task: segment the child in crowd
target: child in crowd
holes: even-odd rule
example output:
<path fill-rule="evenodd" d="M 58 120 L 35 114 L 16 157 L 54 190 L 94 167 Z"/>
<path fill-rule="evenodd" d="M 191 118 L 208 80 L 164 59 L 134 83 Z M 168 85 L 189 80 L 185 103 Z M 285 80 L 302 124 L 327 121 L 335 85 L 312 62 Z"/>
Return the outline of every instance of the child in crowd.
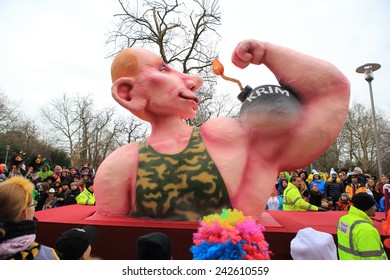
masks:
<path fill-rule="evenodd" d="M 36 212 L 37 211 L 43 210 L 42 209 L 48 196 L 48 192 L 50 188 L 48 183 L 46 182 L 40 182 L 42 183 L 37 183 L 36 188 L 37 186 L 38 193 L 35 199 L 37 201 L 37 205 L 35 208 Z"/>
<path fill-rule="evenodd" d="M 329 200 L 326 198 L 322 198 L 321 201 L 321 207 L 327 210 L 328 211 L 333 210 L 331 206 L 330 205 Z"/>
<path fill-rule="evenodd" d="M 65 197 L 65 205 L 77 204 L 76 199 L 76 198 L 80 193 L 80 189 L 78 187 L 78 183 L 76 182 L 72 182 L 70 185 L 70 191 Z"/>
<path fill-rule="evenodd" d="M 56 206 L 58 207 L 66 205 L 65 204 L 65 199 L 68 194 L 69 196 L 70 191 L 71 191 L 69 187 L 69 183 L 66 181 L 64 181 L 61 185 L 62 190 L 60 194 L 59 192 L 57 195 L 57 202 Z"/>
<path fill-rule="evenodd" d="M 340 197 L 338 202 L 336 202 L 335 209 L 337 211 L 348 211 L 352 204 L 350 201 L 349 197 L 347 193 L 342 193 Z"/>
<path fill-rule="evenodd" d="M 283 210 L 283 199 L 278 193 L 277 189 L 275 188 L 274 188 L 269 199 L 268 199 L 267 203 L 265 207 L 265 210 Z"/>
<path fill-rule="evenodd" d="M 50 190 L 48 192 L 48 196 L 45 201 L 44 205 L 42 209 L 43 210 L 49 209 L 54 207 L 57 201 L 56 193 L 54 188 L 50 188 Z"/>
<path fill-rule="evenodd" d="M 333 201 L 333 198 L 332 197 L 328 197 L 329 208 L 330 206 L 331 210 L 334 210 L 335 205 Z"/>

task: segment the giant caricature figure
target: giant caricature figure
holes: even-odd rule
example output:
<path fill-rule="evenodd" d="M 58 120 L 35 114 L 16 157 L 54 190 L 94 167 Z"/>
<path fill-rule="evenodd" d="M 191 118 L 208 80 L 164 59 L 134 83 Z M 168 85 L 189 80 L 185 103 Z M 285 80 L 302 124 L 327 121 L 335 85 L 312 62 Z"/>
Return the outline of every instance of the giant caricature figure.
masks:
<path fill-rule="evenodd" d="M 127 144 L 110 154 L 99 167 L 95 178 L 96 216 L 122 216 L 171 220 L 196 221 L 211 213 L 220 213 L 223 208 L 235 208 L 255 217 L 260 216 L 268 199 L 279 171 L 292 169 L 308 165 L 322 154 L 334 141 L 343 127 L 348 111 L 350 88 L 348 80 L 338 69 L 328 62 L 271 43 L 254 40 L 245 40 L 237 45 L 232 56 L 232 61 L 238 68 L 246 68 L 250 63 L 258 65 L 263 64 L 271 70 L 281 85 L 295 93 L 301 109 L 290 111 L 276 104 L 266 104 L 267 112 L 259 111 L 238 119 L 228 117 L 211 119 L 198 128 L 188 126 L 182 119 L 195 117 L 199 101 L 195 91 L 202 85 L 202 78 L 181 73 L 163 63 L 162 59 L 152 52 L 141 48 L 128 48 L 118 54 L 112 63 L 112 95 L 117 102 L 135 115 L 151 124 L 151 134 L 144 142 Z M 322 125 L 332 123 L 332 129 Z"/>

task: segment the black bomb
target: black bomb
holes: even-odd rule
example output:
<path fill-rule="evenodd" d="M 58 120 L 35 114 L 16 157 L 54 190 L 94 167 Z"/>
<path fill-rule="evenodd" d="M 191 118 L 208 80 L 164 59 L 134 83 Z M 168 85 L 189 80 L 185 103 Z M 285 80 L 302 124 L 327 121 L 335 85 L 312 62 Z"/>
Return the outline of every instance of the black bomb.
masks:
<path fill-rule="evenodd" d="M 291 129 L 295 127 L 299 121 L 301 110 L 301 104 L 295 94 L 288 90 L 276 85 L 262 85 L 253 89 L 247 85 L 238 96 L 238 99 L 243 102 L 240 112 L 240 118 L 245 125 L 256 128 L 271 130 L 275 130 L 280 128 L 285 129 Z"/>

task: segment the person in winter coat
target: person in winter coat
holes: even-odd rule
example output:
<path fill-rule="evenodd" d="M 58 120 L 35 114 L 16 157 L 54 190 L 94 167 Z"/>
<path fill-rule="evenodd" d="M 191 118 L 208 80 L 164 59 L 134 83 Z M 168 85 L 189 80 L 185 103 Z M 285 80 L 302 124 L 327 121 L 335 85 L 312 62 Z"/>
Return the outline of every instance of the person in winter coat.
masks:
<path fill-rule="evenodd" d="M 377 184 L 375 184 L 375 182 L 373 178 L 368 178 L 367 181 L 367 188 L 366 192 L 371 195 L 372 195 L 374 199 L 376 202 L 376 207 L 379 208 L 379 204 L 380 200 L 383 196 L 383 195 L 380 191 Z M 383 186 L 382 187 L 383 189 Z"/>
<path fill-rule="evenodd" d="M 76 197 L 80 194 L 80 190 L 77 182 L 72 182 L 70 185 L 70 192 L 65 195 L 65 200 L 64 205 L 68 205 L 77 204 Z"/>
<path fill-rule="evenodd" d="M 328 198 L 331 197 L 333 202 L 334 203 L 336 203 L 338 201 L 341 194 L 342 192 L 343 194 L 343 187 L 341 183 L 339 178 L 337 177 L 337 173 L 332 169 L 330 173 L 330 177 L 325 183 L 325 187 L 324 196 Z"/>
<path fill-rule="evenodd" d="M 350 201 L 349 197 L 347 193 L 342 193 L 340 196 L 339 200 L 335 205 L 335 210 L 338 211 L 348 211 L 352 204 Z"/>
<path fill-rule="evenodd" d="M 352 173 L 351 175 L 350 173 L 350 182 L 347 186 L 345 190 L 351 200 L 355 194 L 363 192 L 366 192 L 367 188 L 367 186 L 359 181 L 359 178 L 357 174 Z"/>
<path fill-rule="evenodd" d="M 1 182 L 5 181 L 8 176 L 8 175 L 5 174 L 5 172 L 3 164 L 0 164 L 0 180 Z"/>
<path fill-rule="evenodd" d="M 288 185 L 284 192 L 283 199 L 283 210 L 292 211 L 323 211 L 325 210 L 320 207 L 318 207 L 309 203 L 303 199 L 299 189 L 299 187 L 302 182 L 301 178 L 297 176 L 292 176 Z"/>
<path fill-rule="evenodd" d="M 337 237 L 339 260 L 386 260 L 388 259 L 378 231 L 374 225 L 370 217 L 375 215 L 376 208 L 374 198 L 365 192 L 354 195 L 352 199 L 353 206 L 350 207 L 348 214 L 341 217 L 340 218 L 337 225 Z"/>
<path fill-rule="evenodd" d="M 386 175 L 382 174 L 376 185 L 379 191 L 383 196 L 384 194 L 383 187 L 385 184 L 389 184 L 390 182 L 389 178 Z"/>
<path fill-rule="evenodd" d="M 319 192 L 318 185 L 314 183 L 312 186 L 312 188 L 309 194 L 309 203 L 313 205 L 320 206 L 321 206 L 321 201 L 324 197 L 320 190 Z"/>
<path fill-rule="evenodd" d="M 378 211 L 381 212 L 386 212 L 386 203 L 385 205 L 386 201 L 385 200 L 386 198 L 385 194 L 380 200 L 379 204 L 379 208 Z M 389 189 L 389 193 L 387 198 L 389 201 L 390 204 L 390 184 L 385 184 L 383 187 L 383 189 Z"/>
<path fill-rule="evenodd" d="M 70 190 L 68 181 L 63 181 L 61 184 L 62 191 L 61 192 L 57 194 L 57 200 L 56 207 L 60 207 L 65 205 L 65 198 L 70 194 L 71 190 Z"/>
<path fill-rule="evenodd" d="M 308 177 L 308 172 L 305 170 L 303 169 L 299 171 L 298 176 L 301 177 L 302 181 L 306 184 L 307 189 L 309 189 L 309 182 L 307 181 Z"/>
<path fill-rule="evenodd" d="M 310 189 L 309 187 L 310 191 L 313 184 L 317 184 L 319 191 L 321 191 L 322 194 L 324 194 L 325 188 L 325 181 L 321 179 L 320 175 L 318 174 L 320 173 L 314 173 L 313 176 L 313 180 L 310 184 Z"/>
<path fill-rule="evenodd" d="M 268 200 L 266 205 L 265 210 L 283 210 L 283 198 L 279 195 L 277 189 L 276 191 L 276 187 L 272 192 L 269 199 Z"/>
<path fill-rule="evenodd" d="M 34 186 L 29 180 L 21 176 L 16 176 L 6 180 L 0 184 L 0 260 L 10 259 L 17 260 L 58 260 L 59 258 L 54 249 L 43 245 L 35 241 L 36 237 L 36 225 L 33 220 L 34 216 L 36 203 L 32 197 Z"/>
<path fill-rule="evenodd" d="M 48 197 L 46 199 L 42 209 L 43 210 L 49 209 L 54 207 L 57 202 L 57 199 L 56 192 L 54 188 L 50 188 L 48 192 Z"/>
<path fill-rule="evenodd" d="M 278 196 L 279 194 L 282 198 L 283 197 L 283 193 L 288 184 L 288 180 L 285 178 L 281 178 L 280 180 L 279 178 L 278 191 Z"/>
<path fill-rule="evenodd" d="M 38 174 L 42 181 L 43 181 L 47 178 L 51 176 L 52 176 L 53 172 L 53 171 L 50 170 L 50 165 L 46 163 L 42 166 L 42 170 L 38 172 Z"/>
<path fill-rule="evenodd" d="M 84 189 L 76 198 L 77 204 L 90 205 L 95 205 L 96 200 L 95 199 L 93 182 L 91 181 L 87 181 Z"/>

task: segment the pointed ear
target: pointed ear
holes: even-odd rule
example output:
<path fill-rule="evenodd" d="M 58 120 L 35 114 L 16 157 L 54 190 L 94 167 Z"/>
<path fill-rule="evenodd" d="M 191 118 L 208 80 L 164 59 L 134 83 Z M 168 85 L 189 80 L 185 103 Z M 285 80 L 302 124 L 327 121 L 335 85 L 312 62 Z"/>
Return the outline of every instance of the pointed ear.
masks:
<path fill-rule="evenodd" d="M 147 103 L 146 97 L 144 97 L 142 93 L 138 89 L 138 93 L 135 93 L 134 84 L 134 79 L 127 77 L 122 77 L 115 81 L 112 87 L 112 96 L 120 105 L 129 110 L 135 115 L 142 119 L 146 120 L 146 116 L 144 110 Z"/>

